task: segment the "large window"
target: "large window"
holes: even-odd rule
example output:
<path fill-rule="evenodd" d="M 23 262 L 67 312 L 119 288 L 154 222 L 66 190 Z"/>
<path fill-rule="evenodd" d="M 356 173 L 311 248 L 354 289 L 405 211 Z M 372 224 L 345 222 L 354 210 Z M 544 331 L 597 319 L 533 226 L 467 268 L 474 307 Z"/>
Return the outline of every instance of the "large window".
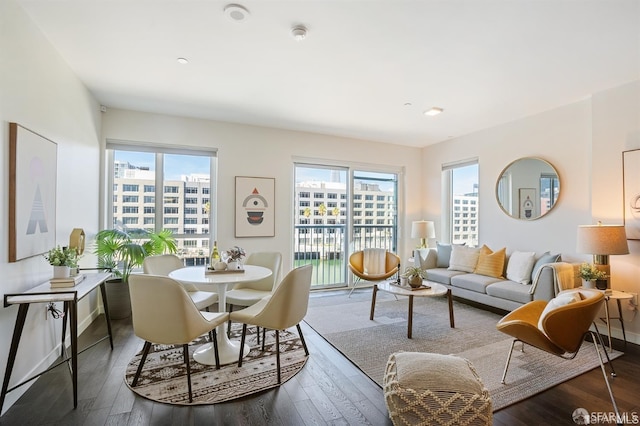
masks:
<path fill-rule="evenodd" d="M 479 233 L 478 224 L 478 207 L 479 202 L 478 193 L 478 184 L 479 180 L 477 159 L 460 163 L 443 166 L 442 178 L 443 186 L 443 204 L 446 210 L 446 214 L 442 216 L 446 226 L 443 230 L 444 234 L 442 240 L 448 240 L 456 245 L 464 243 L 471 246 L 477 246 Z"/>
<path fill-rule="evenodd" d="M 185 264 L 201 264 L 207 261 L 210 233 L 210 223 L 215 223 L 215 208 L 208 203 L 216 198 L 209 194 L 215 194 L 215 183 L 216 151 L 164 149 L 146 146 L 139 146 L 108 142 L 107 148 L 110 182 L 107 187 L 112 189 L 113 193 L 107 195 L 107 200 L 111 200 L 111 205 L 106 208 L 110 213 L 107 222 L 113 226 L 125 225 L 131 228 L 143 226 L 150 231 L 159 231 L 163 228 L 172 230 L 178 242 L 179 256 L 185 259 Z M 122 197 L 118 198 L 118 188 L 122 188 Z M 185 209 L 185 203 L 191 207 Z M 205 199 L 201 194 L 207 194 Z"/>

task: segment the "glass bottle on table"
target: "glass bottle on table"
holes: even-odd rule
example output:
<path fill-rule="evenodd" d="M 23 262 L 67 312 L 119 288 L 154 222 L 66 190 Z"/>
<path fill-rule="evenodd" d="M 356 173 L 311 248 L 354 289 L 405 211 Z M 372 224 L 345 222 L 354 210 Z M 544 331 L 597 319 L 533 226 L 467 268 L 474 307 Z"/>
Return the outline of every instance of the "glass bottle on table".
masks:
<path fill-rule="evenodd" d="M 211 252 L 210 261 L 210 267 L 213 268 L 216 263 L 220 261 L 220 256 L 219 251 L 217 245 L 217 241 L 214 241 L 214 244 Z"/>

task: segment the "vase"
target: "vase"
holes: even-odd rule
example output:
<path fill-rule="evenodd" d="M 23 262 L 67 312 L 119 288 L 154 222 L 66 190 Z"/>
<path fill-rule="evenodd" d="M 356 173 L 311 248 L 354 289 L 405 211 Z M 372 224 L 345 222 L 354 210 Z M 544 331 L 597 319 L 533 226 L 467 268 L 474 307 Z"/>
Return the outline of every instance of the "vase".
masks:
<path fill-rule="evenodd" d="M 591 289 L 595 288 L 595 281 L 597 280 L 590 280 L 582 279 L 582 287 L 585 288 Z"/>
<path fill-rule="evenodd" d="M 53 278 L 69 278 L 70 276 L 70 267 L 68 266 L 53 266 Z"/>
<path fill-rule="evenodd" d="M 239 270 L 243 269 L 243 266 L 241 261 L 232 261 L 227 263 L 227 269 L 230 270 Z"/>
<path fill-rule="evenodd" d="M 421 286 L 423 280 L 421 276 L 417 275 L 409 277 L 408 281 L 410 286 L 413 288 L 417 288 Z"/>

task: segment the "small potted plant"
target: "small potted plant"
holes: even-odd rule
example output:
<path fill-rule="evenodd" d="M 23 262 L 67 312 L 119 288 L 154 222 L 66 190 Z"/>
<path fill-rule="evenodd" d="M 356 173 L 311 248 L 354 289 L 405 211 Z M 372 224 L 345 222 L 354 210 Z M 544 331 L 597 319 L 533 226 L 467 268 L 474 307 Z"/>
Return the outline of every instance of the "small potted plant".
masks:
<path fill-rule="evenodd" d="M 595 281 L 600 280 L 606 279 L 607 277 L 606 273 L 598 269 L 595 265 L 587 263 L 582 263 L 579 268 L 578 272 L 580 277 L 583 281 L 583 287 L 588 288 L 595 288 Z"/>
<path fill-rule="evenodd" d="M 245 250 L 238 246 L 234 246 L 226 251 L 226 258 L 227 268 L 231 270 L 234 269 L 242 269 L 242 260 L 246 255 Z"/>
<path fill-rule="evenodd" d="M 405 271 L 405 276 L 409 285 L 413 288 L 417 288 L 422 285 L 423 277 L 423 272 L 421 268 L 417 267 L 408 267 Z"/>
<path fill-rule="evenodd" d="M 53 266 L 53 278 L 66 278 L 70 276 L 71 268 L 77 268 L 77 253 L 74 249 L 64 248 L 58 245 L 54 248 L 49 250 L 47 253 L 42 256 Z"/>

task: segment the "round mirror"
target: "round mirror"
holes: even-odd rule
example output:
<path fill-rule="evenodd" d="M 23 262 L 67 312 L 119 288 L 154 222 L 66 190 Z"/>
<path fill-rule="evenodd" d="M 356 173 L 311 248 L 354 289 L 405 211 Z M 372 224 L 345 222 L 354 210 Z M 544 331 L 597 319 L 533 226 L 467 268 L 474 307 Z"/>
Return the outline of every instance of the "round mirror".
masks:
<path fill-rule="evenodd" d="M 543 216 L 554 208 L 560 193 L 560 183 L 557 171 L 551 164 L 544 160 L 537 158 L 529 157 L 515 160 L 502 171 L 496 183 L 496 198 L 502 210 L 511 217 L 524 220 L 534 220 Z"/>

